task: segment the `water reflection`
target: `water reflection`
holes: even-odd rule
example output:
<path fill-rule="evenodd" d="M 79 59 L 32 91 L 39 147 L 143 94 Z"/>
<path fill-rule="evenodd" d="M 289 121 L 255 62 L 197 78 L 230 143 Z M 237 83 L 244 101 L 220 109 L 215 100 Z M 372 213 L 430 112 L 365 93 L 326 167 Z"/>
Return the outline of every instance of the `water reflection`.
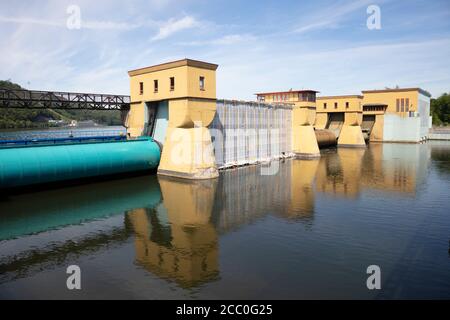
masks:
<path fill-rule="evenodd" d="M 219 259 L 221 236 L 270 216 L 283 220 L 312 226 L 321 196 L 328 195 L 355 200 L 363 193 L 375 190 L 387 193 L 394 192 L 414 197 L 418 187 L 426 178 L 430 156 L 443 161 L 439 169 L 448 174 L 450 148 L 446 146 L 433 151 L 430 145 L 413 145 L 397 147 L 384 144 L 372 144 L 366 149 L 337 148 L 324 151 L 320 159 L 310 160 L 288 160 L 281 162 L 278 174 L 271 176 L 261 175 L 258 165 L 222 172 L 219 180 L 201 181 L 187 181 L 151 176 L 133 178 L 14 196 L 0 200 L 0 285 L 19 278 L 25 278 L 57 265 L 64 266 L 70 257 L 87 255 L 97 251 L 111 249 L 110 245 L 122 245 L 132 242 L 134 260 L 129 262 L 155 276 L 175 283 L 181 288 L 191 288 L 221 280 L 221 273 Z"/>
<path fill-rule="evenodd" d="M 211 221 L 211 217 L 217 184 L 217 180 L 193 181 L 185 181 L 158 177 L 164 202 L 154 208 L 148 209 L 136 209 L 127 213 L 127 217 L 132 225 L 135 236 L 136 262 L 147 270 L 161 277 L 173 280 L 183 287 L 192 287 L 216 279 L 219 273 L 218 252 L 218 235 Z"/>

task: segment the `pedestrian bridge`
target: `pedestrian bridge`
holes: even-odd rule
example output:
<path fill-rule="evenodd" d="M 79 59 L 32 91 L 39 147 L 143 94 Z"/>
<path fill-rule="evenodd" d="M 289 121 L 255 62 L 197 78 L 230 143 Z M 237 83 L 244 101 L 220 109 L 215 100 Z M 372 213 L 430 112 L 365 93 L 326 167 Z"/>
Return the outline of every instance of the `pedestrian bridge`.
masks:
<path fill-rule="evenodd" d="M 84 93 L 49 91 L 43 91 L 19 89 L 0 89 L 0 108 L 40 109 L 45 109 L 49 108 L 53 109 L 106 110 L 128 110 L 130 107 L 130 96 L 124 95 Z"/>

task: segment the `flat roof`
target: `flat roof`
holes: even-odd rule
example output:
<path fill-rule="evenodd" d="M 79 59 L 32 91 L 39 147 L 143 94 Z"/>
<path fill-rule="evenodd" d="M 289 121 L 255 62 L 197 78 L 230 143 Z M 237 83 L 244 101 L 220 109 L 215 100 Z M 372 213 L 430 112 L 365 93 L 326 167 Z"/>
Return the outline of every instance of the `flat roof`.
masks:
<path fill-rule="evenodd" d="M 255 93 L 255 95 L 263 95 L 278 94 L 295 93 L 311 92 L 318 93 L 319 91 L 307 89 L 304 89 L 300 90 L 293 90 L 285 91 L 273 92 L 269 92 Z"/>
<path fill-rule="evenodd" d="M 431 97 L 431 94 L 427 91 L 418 87 L 413 87 L 415 88 L 400 88 L 388 89 L 384 89 L 366 90 L 362 91 L 363 95 L 365 93 L 375 93 L 394 92 L 398 92 L 413 91 L 417 91 L 422 94 L 426 96 Z"/>
<path fill-rule="evenodd" d="M 195 67 L 212 70 L 216 70 L 219 65 L 210 63 L 197 60 L 189 59 L 183 59 L 181 60 L 173 61 L 160 64 L 128 71 L 129 76 L 132 76 L 169 69 L 184 66 L 188 66 Z"/>
<path fill-rule="evenodd" d="M 328 99 L 345 98 L 358 98 L 363 99 L 363 96 L 361 95 L 336 95 L 334 96 L 326 96 L 316 97 L 316 100 L 324 99 Z"/>

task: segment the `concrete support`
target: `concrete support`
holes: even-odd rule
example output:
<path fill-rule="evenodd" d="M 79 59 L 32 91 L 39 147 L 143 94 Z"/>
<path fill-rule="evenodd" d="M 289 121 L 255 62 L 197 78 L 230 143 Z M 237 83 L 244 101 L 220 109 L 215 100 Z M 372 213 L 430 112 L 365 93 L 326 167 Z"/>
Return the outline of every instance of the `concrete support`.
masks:
<path fill-rule="evenodd" d="M 139 102 L 130 104 L 130 110 L 126 119 L 125 124 L 127 128 L 127 132 L 130 137 L 138 137 L 142 135 L 144 129 L 145 123 L 145 102 Z"/>
<path fill-rule="evenodd" d="M 293 112 L 292 130 L 293 134 L 293 151 L 296 155 L 297 158 L 307 159 L 320 157 L 320 153 L 313 125 L 315 121 L 315 107 L 302 107 L 294 107 Z"/>
<path fill-rule="evenodd" d="M 158 174 L 189 179 L 207 179 L 219 177 L 218 171 L 216 167 L 213 147 L 209 131 L 206 127 L 184 128 L 173 128 L 169 127 L 167 133 L 161 158 L 160 164 L 158 168 Z"/>
<path fill-rule="evenodd" d="M 208 101 L 184 99 L 180 100 L 169 101 L 169 122 L 168 126 L 160 163 L 157 174 L 189 179 L 204 179 L 217 178 L 219 174 L 216 166 L 213 146 L 210 133 L 207 127 L 213 120 L 216 108 L 216 100 Z"/>
<path fill-rule="evenodd" d="M 366 147 L 364 138 L 361 127 L 362 119 L 362 112 L 346 112 L 345 115 L 345 120 L 338 139 L 338 146 L 351 147 Z"/>
<path fill-rule="evenodd" d="M 379 114 L 375 116 L 375 122 L 370 135 L 370 141 L 373 142 L 379 142 L 383 141 L 383 137 L 384 119 L 384 114 Z"/>

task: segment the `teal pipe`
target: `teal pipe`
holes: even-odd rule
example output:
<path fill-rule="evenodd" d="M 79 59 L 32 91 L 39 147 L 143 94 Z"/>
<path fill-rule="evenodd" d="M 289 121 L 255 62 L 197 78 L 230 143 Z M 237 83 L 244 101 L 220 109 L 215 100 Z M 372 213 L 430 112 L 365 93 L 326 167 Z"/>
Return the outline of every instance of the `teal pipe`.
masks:
<path fill-rule="evenodd" d="M 36 145 L 0 148 L 0 188 L 8 188 L 85 178 L 148 170 L 157 168 L 160 160 L 160 149 L 157 143 L 150 137 L 145 137 L 134 140 L 62 144 L 58 145 Z"/>

